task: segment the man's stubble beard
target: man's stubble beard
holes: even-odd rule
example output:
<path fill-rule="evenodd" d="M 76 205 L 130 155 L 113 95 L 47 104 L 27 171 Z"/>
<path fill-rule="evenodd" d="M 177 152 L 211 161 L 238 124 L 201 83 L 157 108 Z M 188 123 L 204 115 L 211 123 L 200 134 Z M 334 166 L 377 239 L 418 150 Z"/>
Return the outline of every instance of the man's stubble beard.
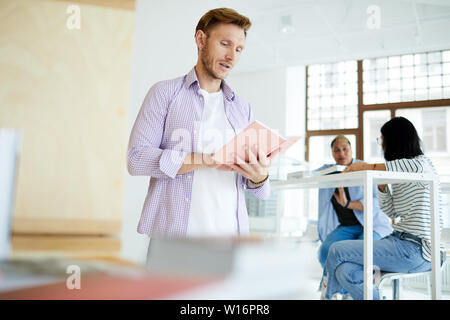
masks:
<path fill-rule="evenodd" d="M 203 68 L 207 75 L 211 77 L 216 80 L 224 80 L 224 77 L 221 77 L 216 74 L 213 69 L 213 62 L 211 58 L 209 53 L 208 44 L 206 44 L 204 48 L 200 58 Z"/>

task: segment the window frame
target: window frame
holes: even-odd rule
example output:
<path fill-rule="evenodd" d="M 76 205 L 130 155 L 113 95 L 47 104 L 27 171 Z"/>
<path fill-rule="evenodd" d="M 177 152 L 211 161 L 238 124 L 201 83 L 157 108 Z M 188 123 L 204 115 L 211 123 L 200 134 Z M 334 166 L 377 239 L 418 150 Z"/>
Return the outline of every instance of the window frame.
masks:
<path fill-rule="evenodd" d="M 360 159 L 364 159 L 364 112 L 368 111 L 385 110 L 390 111 L 390 116 L 391 118 L 395 117 L 396 110 L 403 109 L 437 107 L 450 107 L 450 98 L 429 100 L 419 100 L 400 102 L 393 102 L 374 104 L 364 104 L 363 98 L 364 94 L 363 87 L 363 60 L 357 60 L 357 68 L 358 122 L 357 128 L 345 129 L 313 130 L 308 130 L 308 70 L 309 66 L 305 66 L 305 160 L 309 162 L 309 146 L 310 138 L 314 136 L 337 135 L 341 134 L 346 135 L 352 134 L 356 136 L 356 158 Z M 450 49 L 424 52 L 422 53 L 426 54 L 436 52 L 446 51 Z M 391 56 L 386 56 L 388 60 Z"/>

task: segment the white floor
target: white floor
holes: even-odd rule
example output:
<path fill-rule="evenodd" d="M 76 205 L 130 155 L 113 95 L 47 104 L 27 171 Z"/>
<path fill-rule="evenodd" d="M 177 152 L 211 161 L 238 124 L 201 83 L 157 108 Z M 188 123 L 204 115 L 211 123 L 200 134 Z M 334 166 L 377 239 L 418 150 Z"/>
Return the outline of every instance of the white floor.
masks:
<path fill-rule="evenodd" d="M 293 297 L 295 299 L 319 300 L 321 294 L 318 290 L 319 285 L 322 273 L 322 269 L 317 259 L 317 255 L 318 243 L 304 242 L 299 244 L 299 253 L 301 251 L 305 262 L 308 266 L 308 276 L 303 279 L 302 289 L 297 296 Z M 405 283 L 401 284 L 400 295 L 400 300 L 426 300 L 431 299 L 431 295 L 427 293 L 426 289 L 415 288 Z M 383 294 L 386 298 L 386 300 L 392 300 L 392 287 L 388 280 L 381 289 Z M 450 291 L 442 291 L 442 300 L 450 300 Z"/>

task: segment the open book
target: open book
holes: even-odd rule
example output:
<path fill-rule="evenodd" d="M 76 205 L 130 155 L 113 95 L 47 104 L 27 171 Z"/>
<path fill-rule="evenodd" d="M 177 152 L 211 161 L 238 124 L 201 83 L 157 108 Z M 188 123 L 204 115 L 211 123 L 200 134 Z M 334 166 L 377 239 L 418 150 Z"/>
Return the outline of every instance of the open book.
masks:
<path fill-rule="evenodd" d="M 218 162 L 227 164 L 236 163 L 236 155 L 242 159 L 249 160 L 247 154 L 247 149 L 250 149 L 256 156 L 256 148 L 263 151 L 268 157 L 273 152 L 279 150 L 280 154 L 284 152 L 299 140 L 300 136 L 294 136 L 287 138 L 285 138 L 275 132 L 271 129 L 260 122 L 255 120 L 248 126 L 220 149 L 213 155 L 213 159 Z"/>
<path fill-rule="evenodd" d="M 292 172 L 287 175 L 287 179 L 296 179 L 309 177 L 318 176 L 340 173 L 345 170 L 348 166 L 340 165 L 334 165 L 329 167 L 322 170 L 316 171 L 318 170 L 312 171 L 302 171 Z"/>

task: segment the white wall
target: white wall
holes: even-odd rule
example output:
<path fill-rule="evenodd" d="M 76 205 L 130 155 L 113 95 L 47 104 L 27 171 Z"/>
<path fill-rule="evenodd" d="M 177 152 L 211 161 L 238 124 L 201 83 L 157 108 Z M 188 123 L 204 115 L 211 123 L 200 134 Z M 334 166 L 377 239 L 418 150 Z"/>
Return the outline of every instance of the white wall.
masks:
<path fill-rule="evenodd" d="M 135 36 L 133 46 L 133 60 L 131 98 L 129 114 L 129 133 L 131 130 L 144 98 L 150 87 L 158 81 L 177 77 L 188 72 L 195 64 L 197 55 L 194 39 L 195 27 L 201 15 L 209 9 L 207 5 L 208 1 L 197 1 L 196 6 L 192 6 L 188 1 L 175 1 L 136 0 Z M 139 263 L 145 262 L 148 243 L 148 237 L 137 233 L 137 226 L 148 187 L 149 177 L 131 177 L 127 172 L 125 184 L 125 191 L 124 212 L 122 230 L 122 257 Z M 204 6 L 204 10 L 198 10 L 199 6 Z"/>
<path fill-rule="evenodd" d="M 270 127 L 278 131 L 284 135 L 286 130 L 286 69 L 279 69 L 257 72 L 233 73 L 226 79 L 228 83 L 236 93 L 247 101 L 251 105 L 253 113 L 254 119 L 258 120 Z"/>

